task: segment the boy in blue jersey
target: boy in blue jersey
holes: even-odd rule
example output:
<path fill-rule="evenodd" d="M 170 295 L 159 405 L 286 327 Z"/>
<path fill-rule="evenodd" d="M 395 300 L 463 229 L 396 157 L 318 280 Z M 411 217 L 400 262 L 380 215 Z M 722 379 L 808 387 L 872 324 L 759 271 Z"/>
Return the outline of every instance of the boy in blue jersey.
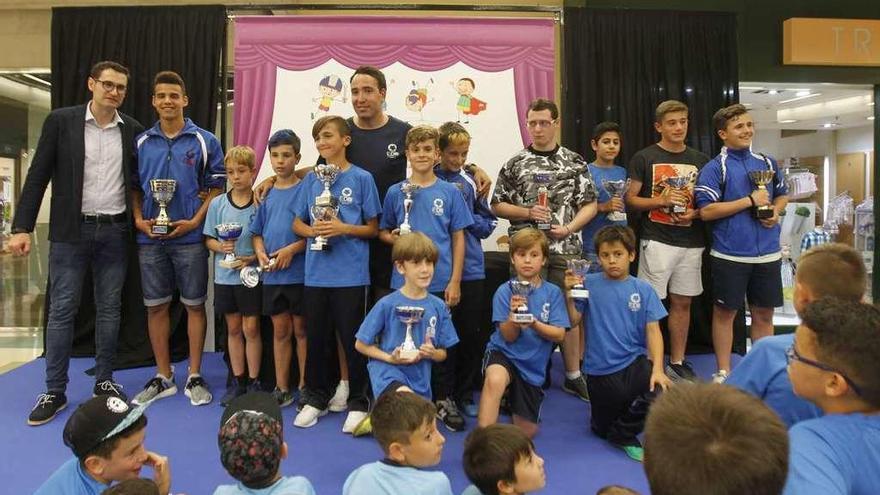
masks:
<path fill-rule="evenodd" d="M 407 218 L 404 209 L 405 194 L 402 188 L 409 183 L 419 187 L 413 194 L 408 220 L 413 231 L 422 232 L 436 244 L 440 253 L 429 291 L 443 299 L 450 308 L 456 307 L 461 297 L 461 284 L 465 255 L 465 228 L 473 224 L 473 218 L 458 188 L 451 183 L 438 179 L 433 170 L 439 158 L 439 132 L 432 127 L 423 125 L 408 130 L 406 141 L 406 154 L 412 169 L 412 177 L 390 187 L 385 197 L 379 237 L 388 244 L 393 245 L 400 235 L 400 226 Z M 451 396 L 454 378 L 437 366 L 434 372 L 443 375 L 443 379 L 435 379 L 435 401 L 440 419 L 446 427 L 453 431 L 463 431 L 465 422 Z M 403 276 L 395 269 L 392 274 L 391 285 L 394 290 L 403 286 Z"/>
<path fill-rule="evenodd" d="M 712 379 L 720 384 L 726 379 L 731 369 L 730 361 L 734 319 L 747 296 L 751 318 L 751 337 L 753 342 L 773 334 L 773 309 L 783 304 L 781 273 L 781 258 L 779 212 L 785 209 L 787 202 L 787 188 L 781 171 L 775 161 L 762 154 L 753 153 L 751 149 L 755 126 L 744 105 L 736 104 L 718 110 L 713 117 L 713 124 L 724 145 L 720 154 L 701 169 L 695 189 L 695 200 L 704 221 L 712 221 L 713 244 L 710 252 L 714 302 L 712 332 L 718 370 Z M 768 172 L 773 176 L 766 189 L 757 189 L 750 174 Z M 768 208 L 769 218 L 756 218 L 761 206 Z"/>
<path fill-rule="evenodd" d="M 479 198 L 475 176 L 465 170 L 471 139 L 469 133 L 458 123 L 448 122 L 439 127 L 440 162 L 434 168 L 435 175 L 441 180 L 454 184 L 461 192 L 466 206 L 472 215 L 474 223 L 464 229 L 465 249 L 459 304 L 451 308 L 452 320 L 460 339 L 460 344 L 449 350 L 447 360 L 437 367 L 434 378 L 438 383 L 434 386 L 448 396 L 451 388 L 452 398 L 459 409 L 467 416 L 476 417 L 477 409 L 472 393 L 480 387 L 481 361 L 490 333 L 481 329 L 481 320 L 485 270 L 481 240 L 489 237 L 497 225 L 497 218 L 492 212 L 485 198 Z"/>
<path fill-rule="evenodd" d="M 221 463 L 226 470 L 238 483 L 234 485 L 221 485 L 214 491 L 214 495 L 315 495 L 314 489 L 309 480 L 301 476 L 286 477 L 281 475 L 280 462 L 288 456 L 288 444 L 284 441 L 283 428 L 283 419 L 280 407 L 274 397 L 264 392 L 253 392 L 238 397 L 231 401 L 222 415 L 218 437 Z"/>
<path fill-rule="evenodd" d="M 534 443 L 522 430 L 512 425 L 495 424 L 473 430 L 466 439 L 462 461 L 464 470 L 468 478 L 473 484 L 464 491 L 461 495 L 480 495 L 525 494 L 543 489 L 546 483 L 546 475 L 544 469 L 544 460 L 536 453 Z"/>
<path fill-rule="evenodd" d="M 79 406 L 66 423 L 63 433 L 64 442 L 73 452 L 75 456 L 66 462 L 47 479 L 34 495 L 60 495 L 65 494 L 88 495 L 100 495 L 111 483 L 138 478 L 143 465 L 151 467 L 154 473 L 154 480 L 163 495 L 170 492 L 171 476 L 167 458 L 143 448 L 148 418 L 143 413 L 146 406 L 132 407 L 116 396 L 99 396 L 90 399 Z"/>
<path fill-rule="evenodd" d="M 482 427 L 497 423 L 501 398 L 507 390 L 514 425 L 519 426 L 530 439 L 537 433 L 544 393 L 541 386 L 544 382 L 547 364 L 554 345 L 562 342 L 570 326 L 563 294 L 557 286 L 542 279 L 541 272 L 549 257 L 549 244 L 545 235 L 535 228 L 524 228 L 513 235 L 510 240 L 511 263 L 516 273 L 515 280 L 529 283 L 530 291 L 528 295 L 513 294 L 510 283 L 503 284 L 496 290 L 493 300 L 493 319 L 496 329 L 490 338 L 484 360 L 484 383 L 480 400 L 478 423 Z M 523 305 L 533 317 L 532 323 L 517 323 L 513 315 Z"/>
<path fill-rule="evenodd" d="M 800 421 L 821 416 L 822 412 L 817 406 L 795 395 L 787 371 L 788 363 L 785 353 L 794 341 L 794 333 L 765 337 L 754 344 L 749 352 L 736 366 L 725 383 L 750 393 L 762 399 L 790 426 Z M 819 246 L 802 254 L 798 261 L 793 299 L 794 306 L 800 316 L 811 302 L 826 297 L 834 297 L 855 302 L 860 302 L 864 294 L 866 279 L 865 267 L 861 255 L 851 247 L 840 243 L 831 243 Z"/>
<path fill-rule="evenodd" d="M 378 398 L 372 413 L 373 434 L 381 447 L 385 457 L 380 461 L 360 466 L 347 477 L 343 489 L 343 495 L 452 495 L 451 483 L 443 472 L 423 470 L 440 463 L 445 439 L 436 426 L 436 410 L 434 405 L 417 394 L 400 391 L 389 391 Z"/>
<path fill-rule="evenodd" d="M 351 143 L 350 129 L 346 120 L 336 116 L 325 116 L 315 122 L 311 132 L 318 150 L 325 163 L 337 165 L 341 170 L 329 190 L 338 203 L 338 211 L 330 220 L 312 218 L 311 208 L 324 189 L 323 184 L 313 172 L 304 178 L 303 192 L 296 204 L 295 233 L 309 239 L 309 248 L 306 252 L 306 275 L 304 297 L 309 347 L 305 378 L 306 389 L 304 407 L 294 421 L 295 426 L 306 428 L 315 425 L 319 417 L 326 414 L 328 409 L 339 412 L 349 409 L 342 431 L 350 434 L 368 415 L 366 358 L 355 350 L 355 335 L 363 319 L 366 287 L 370 285 L 368 240 L 378 234 L 378 216 L 381 210 L 375 183 L 371 175 L 346 159 L 346 148 Z M 337 353 L 337 338 L 345 355 L 350 382 L 347 403 L 335 408 L 331 400 L 334 395 L 336 362 L 326 357 Z M 327 245 L 321 251 L 310 249 L 318 235 L 327 240 Z"/>
<path fill-rule="evenodd" d="M 207 296 L 208 254 L 202 235 L 204 220 L 211 200 L 223 190 L 226 180 L 222 149 L 216 137 L 183 116 L 188 99 L 184 82 L 178 74 L 165 70 L 154 77 L 152 103 L 159 116 L 159 121 L 136 139 L 137 166 L 132 168 L 132 213 L 137 231 L 138 254 L 144 303 L 147 308 L 147 323 L 151 346 L 156 361 L 157 373 L 133 399 L 133 403 L 142 404 L 176 394 L 169 344 L 170 332 L 170 304 L 175 288 L 180 292 L 180 301 L 186 309 L 189 344 L 189 373 L 184 392 L 194 406 L 210 403 L 213 398 L 200 372 L 207 322 L 204 305 Z M 168 217 L 172 220 L 170 233 L 162 235 L 152 233 L 159 207 L 152 194 L 150 182 L 154 179 L 170 179 L 175 181 L 174 193 L 167 207 Z"/>
<path fill-rule="evenodd" d="M 820 407 L 826 415 L 797 423 L 788 431 L 791 444 L 788 477 L 784 494 L 789 495 L 815 494 L 832 495 L 876 495 L 880 482 L 880 356 L 880 310 L 875 306 L 832 298 L 824 298 L 809 305 L 802 316 L 802 323 L 797 328 L 794 342 L 787 353 L 789 360 L 789 373 L 795 393 Z"/>
<path fill-rule="evenodd" d="M 616 225 L 627 226 L 626 220 L 620 221 L 613 221 L 609 219 L 609 215 L 615 212 L 625 212 L 625 206 L 623 197 L 611 197 L 603 185 L 603 180 L 612 181 L 625 181 L 627 177 L 626 168 L 613 164 L 620 151 L 622 134 L 619 125 L 614 122 L 602 122 L 594 128 L 590 144 L 596 155 L 596 160 L 588 165 L 588 169 L 597 190 L 598 214 L 582 228 L 581 233 L 583 244 L 583 255 L 584 259 L 591 261 L 590 273 L 597 273 L 602 271 L 593 241 L 594 234 L 607 225 Z"/>
<path fill-rule="evenodd" d="M 291 226 L 295 217 L 294 206 L 303 192 L 302 181 L 293 173 L 300 158 L 300 139 L 292 130 L 284 129 L 276 132 L 269 138 L 268 147 L 272 167 L 278 178 L 273 189 L 268 193 L 250 226 L 254 249 L 260 266 L 264 267 L 262 282 L 263 314 L 271 316 L 273 327 L 273 351 L 276 386 L 273 394 L 281 407 L 289 406 L 294 399 L 290 383 L 290 367 L 293 353 L 291 335 L 295 337 L 299 374 L 299 388 L 302 388 L 305 364 L 307 357 L 307 341 L 302 314 L 305 259 L 302 253 L 305 248 L 305 240 L 294 233 Z"/>
<path fill-rule="evenodd" d="M 215 262 L 214 279 L 214 306 L 216 312 L 224 315 L 227 329 L 227 350 L 233 375 L 233 380 L 227 393 L 221 400 L 221 405 L 225 407 L 234 398 L 245 393 L 249 386 L 259 389 L 258 379 L 262 352 L 262 343 L 260 334 L 261 288 L 248 288 L 242 284 L 239 274 L 239 269 L 256 261 L 249 227 L 256 213 L 252 188 L 255 165 L 255 155 L 253 150 L 246 146 L 237 146 L 229 150 L 225 158 L 226 172 L 231 189 L 227 194 L 215 197 L 210 203 L 203 232 L 207 248 L 214 253 Z M 234 241 L 220 240 L 217 226 L 225 223 L 236 223 L 242 227 L 240 238 Z M 229 253 L 236 254 L 236 265 L 225 267 L 219 263 Z"/>
<path fill-rule="evenodd" d="M 586 333 L 589 338 L 584 364 L 591 400 L 591 429 L 599 437 L 622 449 L 631 458 L 638 461 L 643 460 L 643 450 L 637 436 L 642 431 L 650 402 L 658 388 L 665 389 L 672 383 L 663 370 L 663 342 L 658 322 L 667 314 L 656 293 L 649 283 L 629 275 L 629 266 L 635 258 L 635 235 L 628 227 L 606 226 L 597 233 L 594 240 L 603 272 L 588 275 L 583 281 L 569 271 L 566 275 L 566 288 L 570 290 L 580 280 L 589 291 L 589 300 L 567 299 L 568 312 L 573 325 L 579 324 L 583 317 L 586 321 Z"/>
<path fill-rule="evenodd" d="M 413 392 L 431 401 L 431 363 L 446 360 L 448 348 L 459 342 L 445 303 L 427 291 L 433 275 L 434 265 L 439 255 L 437 248 L 429 238 L 421 233 L 415 232 L 400 237 L 392 248 L 392 259 L 396 270 L 402 273 L 404 278 L 404 286 L 379 300 L 367 315 L 356 336 L 355 348 L 369 358 L 368 369 L 374 396 L 378 397 L 387 391 L 402 391 Z M 411 337 L 419 353 L 414 356 L 401 355 L 401 348 L 406 336 L 407 325 L 398 318 L 397 309 L 401 307 L 417 307 L 423 310 L 420 321 L 411 326 Z"/>

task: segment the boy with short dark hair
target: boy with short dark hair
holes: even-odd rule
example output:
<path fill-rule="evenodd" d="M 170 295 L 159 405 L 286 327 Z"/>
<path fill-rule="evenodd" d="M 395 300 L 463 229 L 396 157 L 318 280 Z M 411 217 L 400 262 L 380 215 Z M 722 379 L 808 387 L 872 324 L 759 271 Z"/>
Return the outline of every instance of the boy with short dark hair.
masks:
<path fill-rule="evenodd" d="M 246 146 L 236 146 L 228 151 L 225 161 L 227 177 L 232 189 L 228 193 L 215 197 L 210 203 L 203 232 L 207 248 L 214 252 L 214 298 L 214 310 L 225 316 L 227 332 L 227 347 L 233 378 L 227 394 L 221 399 L 221 405 L 225 406 L 234 398 L 245 393 L 250 385 L 259 390 L 259 376 L 262 351 L 262 342 L 260 334 L 261 288 L 250 288 L 243 285 L 239 275 L 241 268 L 256 261 L 249 227 L 257 211 L 253 198 L 252 186 L 255 173 L 255 155 L 253 150 Z M 234 241 L 222 239 L 220 229 L 223 224 L 238 224 L 241 236 Z M 227 266 L 220 263 L 224 256 L 231 253 L 236 255 L 235 264 Z"/>
<path fill-rule="evenodd" d="M 433 127 L 422 125 L 408 130 L 406 141 L 406 153 L 413 173 L 408 179 L 390 187 L 385 197 L 379 237 L 392 246 L 400 236 L 402 223 L 407 219 L 412 230 L 424 233 L 437 245 L 440 255 L 435 268 L 435 273 L 428 290 L 444 300 L 447 306 L 454 307 L 460 302 L 462 277 L 466 247 L 464 229 L 473 224 L 473 218 L 459 190 L 453 185 L 437 178 L 433 169 L 439 158 L 439 132 Z M 435 379 L 435 401 L 439 417 L 445 426 L 452 431 L 463 431 L 465 422 L 451 396 L 454 378 L 443 373 L 443 379 Z M 403 285 L 403 276 L 395 269 L 392 274 L 391 288 L 398 289 Z M 408 217 L 405 212 L 404 201 L 410 198 L 412 202 Z M 417 190 L 408 195 L 403 191 L 409 186 L 417 186 Z"/>
<path fill-rule="evenodd" d="M 68 420 L 63 431 L 64 442 L 73 452 L 75 456 L 64 464 L 36 491 L 35 495 L 81 494 L 98 495 L 112 483 L 138 477 L 141 469 L 145 464 L 154 470 L 154 480 L 163 494 L 169 493 L 171 480 L 167 458 L 144 449 L 144 442 L 147 419 L 144 415 L 145 406 L 131 407 L 120 398 L 113 396 L 97 396 L 81 404 Z"/>
<path fill-rule="evenodd" d="M 612 220 L 614 212 L 625 212 L 625 205 L 622 197 L 611 196 L 602 181 L 626 181 L 627 175 L 626 169 L 614 163 L 620 151 L 622 136 L 620 126 L 614 122 L 600 122 L 593 130 L 590 144 L 597 158 L 587 166 L 597 190 L 598 213 L 580 230 L 583 243 L 583 257 L 591 262 L 590 273 L 596 273 L 601 271 L 593 238 L 596 232 L 608 225 L 627 225 L 627 220 Z"/>
<path fill-rule="evenodd" d="M 138 478 L 123 481 L 103 491 L 100 495 L 166 495 L 160 494 L 158 486 L 151 480 L 143 478 Z"/>
<path fill-rule="evenodd" d="M 880 310 L 876 306 L 830 298 L 824 298 L 809 305 L 802 316 L 802 323 L 797 328 L 794 342 L 787 353 L 789 360 L 789 374 L 795 393 L 820 407 L 826 415 L 797 423 L 788 431 L 791 444 L 788 476 L 784 492 L 788 495 L 798 495 L 807 493 L 863 495 L 875 494 L 880 486 L 880 359 Z"/>
<path fill-rule="evenodd" d="M 773 412 L 757 399 L 733 388 L 711 384 L 695 384 L 675 387 L 660 396 L 652 406 L 645 429 L 645 470 L 652 495 L 710 494 L 717 495 L 779 495 L 786 480 L 789 444 L 785 426 Z M 799 494 L 828 492 L 807 490 Z"/>
<path fill-rule="evenodd" d="M 524 494 L 540 490 L 546 485 L 546 478 L 543 459 L 536 453 L 534 443 L 519 427 L 505 424 L 495 424 L 474 429 L 466 438 L 462 461 L 466 476 L 474 484 L 464 491 L 461 495 L 503 495 Z"/>
<path fill-rule="evenodd" d="M 437 248 L 427 236 L 418 231 L 400 237 L 392 248 L 392 259 L 396 270 L 402 273 L 404 278 L 404 286 L 379 300 L 366 317 L 356 336 L 355 348 L 369 358 L 368 367 L 374 397 L 389 391 L 402 391 L 413 392 L 431 401 L 432 396 L 431 383 L 431 363 L 446 360 L 447 349 L 459 341 L 444 302 L 428 292 L 438 254 Z M 409 327 L 399 318 L 409 308 L 419 308 L 418 320 Z M 408 331 L 417 353 L 409 356 L 404 348 Z"/>
<path fill-rule="evenodd" d="M 250 225 L 250 230 L 253 236 L 253 247 L 260 265 L 264 268 L 262 279 L 263 314 L 271 316 L 273 329 L 273 351 L 276 386 L 273 394 L 280 405 L 285 408 L 295 400 L 290 382 L 290 367 L 293 353 L 291 335 L 296 339 L 296 351 L 298 363 L 299 388 L 302 388 L 307 352 L 306 330 L 303 319 L 303 287 L 305 267 L 305 240 L 294 233 L 292 226 L 295 216 L 293 206 L 304 191 L 301 180 L 295 175 L 295 168 L 300 158 L 300 139 L 292 130 L 284 129 L 276 132 L 270 137 L 267 148 L 270 154 L 270 161 L 277 178 L 274 188 L 270 190 Z"/>
<path fill-rule="evenodd" d="M 480 403 L 478 419 L 481 428 L 496 423 L 502 396 L 507 391 L 512 412 L 513 423 L 521 428 L 530 439 L 537 433 L 541 406 L 545 394 L 541 387 L 546 377 L 547 366 L 554 344 L 562 342 L 570 326 L 563 295 L 559 287 L 542 279 L 541 270 L 549 258 L 549 247 L 546 235 L 534 228 L 524 228 L 511 236 L 510 249 L 511 263 L 516 273 L 516 277 L 496 290 L 493 300 L 493 320 L 496 330 L 490 338 L 484 361 L 484 382 Z M 524 313 L 532 315 L 532 323 L 519 322 Z M 522 286 L 526 295 L 513 292 L 513 286 Z"/>
<path fill-rule="evenodd" d="M 629 488 L 617 485 L 610 485 L 602 488 L 596 492 L 596 495 L 641 495 L 637 492 Z"/>
<path fill-rule="evenodd" d="M 635 256 L 635 235 L 629 227 L 609 226 L 600 230 L 595 237 L 595 243 L 603 273 L 588 274 L 582 281 L 568 270 L 566 277 L 566 288 L 570 289 L 580 281 L 589 292 L 589 300 L 576 300 L 567 295 L 567 310 L 573 326 L 579 324 L 582 318 L 586 317 L 586 332 L 589 337 L 584 366 L 591 398 L 591 428 L 594 433 L 622 450 L 633 460 L 642 461 L 643 450 L 637 436 L 642 431 L 649 406 L 657 388 L 665 389 L 672 383 L 663 370 L 663 342 L 658 322 L 667 314 L 656 293 L 649 283 L 629 275 L 629 266 Z"/>
<path fill-rule="evenodd" d="M 288 456 L 288 446 L 283 437 L 283 419 L 280 407 L 274 397 L 264 392 L 253 392 L 238 397 L 232 400 L 222 415 L 218 437 L 221 463 L 229 474 L 239 482 L 235 485 L 221 485 L 215 490 L 214 495 L 252 495 L 272 493 L 283 493 L 287 495 L 314 495 L 315 492 L 309 480 L 301 476 L 291 477 L 282 476 L 280 470 L 281 461 Z"/>
<path fill-rule="evenodd" d="M 436 410 L 434 405 L 417 394 L 394 391 L 390 391 L 379 397 L 372 412 L 373 435 L 381 446 L 385 456 L 383 460 L 361 466 L 349 475 L 343 487 L 343 495 L 452 495 L 452 490 L 448 477 L 443 472 L 422 470 L 440 463 L 445 438 L 436 428 Z"/>
<path fill-rule="evenodd" d="M 787 372 L 788 362 L 785 352 L 794 343 L 794 333 L 765 337 L 754 344 L 749 352 L 735 367 L 725 383 L 743 390 L 765 401 L 782 419 L 789 427 L 800 421 L 821 416 L 822 412 L 816 405 L 795 395 Z M 856 302 L 860 302 L 864 294 L 866 279 L 866 272 L 862 256 L 851 247 L 840 243 L 831 243 L 818 246 L 802 254 L 798 261 L 793 298 L 794 308 L 800 316 L 811 302 L 826 297 L 835 297 Z"/>

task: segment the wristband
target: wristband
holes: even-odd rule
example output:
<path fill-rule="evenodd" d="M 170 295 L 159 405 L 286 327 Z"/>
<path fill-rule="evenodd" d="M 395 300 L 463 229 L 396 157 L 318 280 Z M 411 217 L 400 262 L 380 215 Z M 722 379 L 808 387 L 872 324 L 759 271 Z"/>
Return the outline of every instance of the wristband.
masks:
<path fill-rule="evenodd" d="M 750 194 L 748 197 L 751 203 L 752 208 L 753 207 L 756 207 L 756 203 L 754 199 Z"/>

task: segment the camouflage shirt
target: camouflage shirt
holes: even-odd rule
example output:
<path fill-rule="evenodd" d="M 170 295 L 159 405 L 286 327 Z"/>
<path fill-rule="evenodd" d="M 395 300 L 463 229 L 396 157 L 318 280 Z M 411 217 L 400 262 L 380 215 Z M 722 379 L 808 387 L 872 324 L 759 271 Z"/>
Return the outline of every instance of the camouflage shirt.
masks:
<path fill-rule="evenodd" d="M 571 221 L 583 205 L 596 201 L 597 193 L 585 160 L 578 154 L 561 146 L 551 152 L 534 151 L 531 147 L 522 150 L 505 163 L 500 171 L 491 204 L 504 203 L 525 207 L 532 207 L 536 202 L 540 185 L 534 180 L 536 171 L 549 171 L 553 175 L 548 187 L 549 206 L 552 213 L 552 224 L 565 225 Z M 582 244 L 579 234 L 575 234 L 561 240 L 549 239 L 551 254 L 581 254 Z M 523 228 L 536 226 L 534 221 L 512 221 L 508 234 L 512 235 Z"/>

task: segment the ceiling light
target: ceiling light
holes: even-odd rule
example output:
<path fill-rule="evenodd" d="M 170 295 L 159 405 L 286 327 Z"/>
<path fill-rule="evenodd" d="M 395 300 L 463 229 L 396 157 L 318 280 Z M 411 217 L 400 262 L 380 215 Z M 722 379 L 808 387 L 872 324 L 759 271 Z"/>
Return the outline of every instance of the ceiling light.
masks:
<path fill-rule="evenodd" d="M 874 106 L 874 102 L 873 101 L 868 103 L 867 102 L 867 106 Z"/>
<path fill-rule="evenodd" d="M 870 116 L 866 118 L 868 119 L 866 120 L 872 121 L 876 118 L 874 116 Z"/>
<path fill-rule="evenodd" d="M 783 124 L 787 124 L 799 122 L 795 119 L 785 119 L 787 120 L 782 120 L 778 121 L 778 123 Z"/>
<path fill-rule="evenodd" d="M 749 91 L 749 90 L 760 91 L 765 89 L 764 87 L 760 86 L 740 86 L 739 89 Z"/>
<path fill-rule="evenodd" d="M 835 124 L 830 123 L 826 123 L 821 127 L 826 128 L 830 128 Z"/>
<path fill-rule="evenodd" d="M 810 93 L 810 94 L 789 99 L 785 100 L 779 102 L 779 104 L 784 104 L 809 98 L 819 96 L 823 93 Z"/>
<path fill-rule="evenodd" d="M 778 93 L 779 92 L 775 89 L 770 89 L 768 92 L 769 95 L 777 95 Z"/>
<path fill-rule="evenodd" d="M 796 94 L 797 97 L 802 97 L 811 94 L 809 90 L 803 90 L 801 91 L 797 91 Z"/>

